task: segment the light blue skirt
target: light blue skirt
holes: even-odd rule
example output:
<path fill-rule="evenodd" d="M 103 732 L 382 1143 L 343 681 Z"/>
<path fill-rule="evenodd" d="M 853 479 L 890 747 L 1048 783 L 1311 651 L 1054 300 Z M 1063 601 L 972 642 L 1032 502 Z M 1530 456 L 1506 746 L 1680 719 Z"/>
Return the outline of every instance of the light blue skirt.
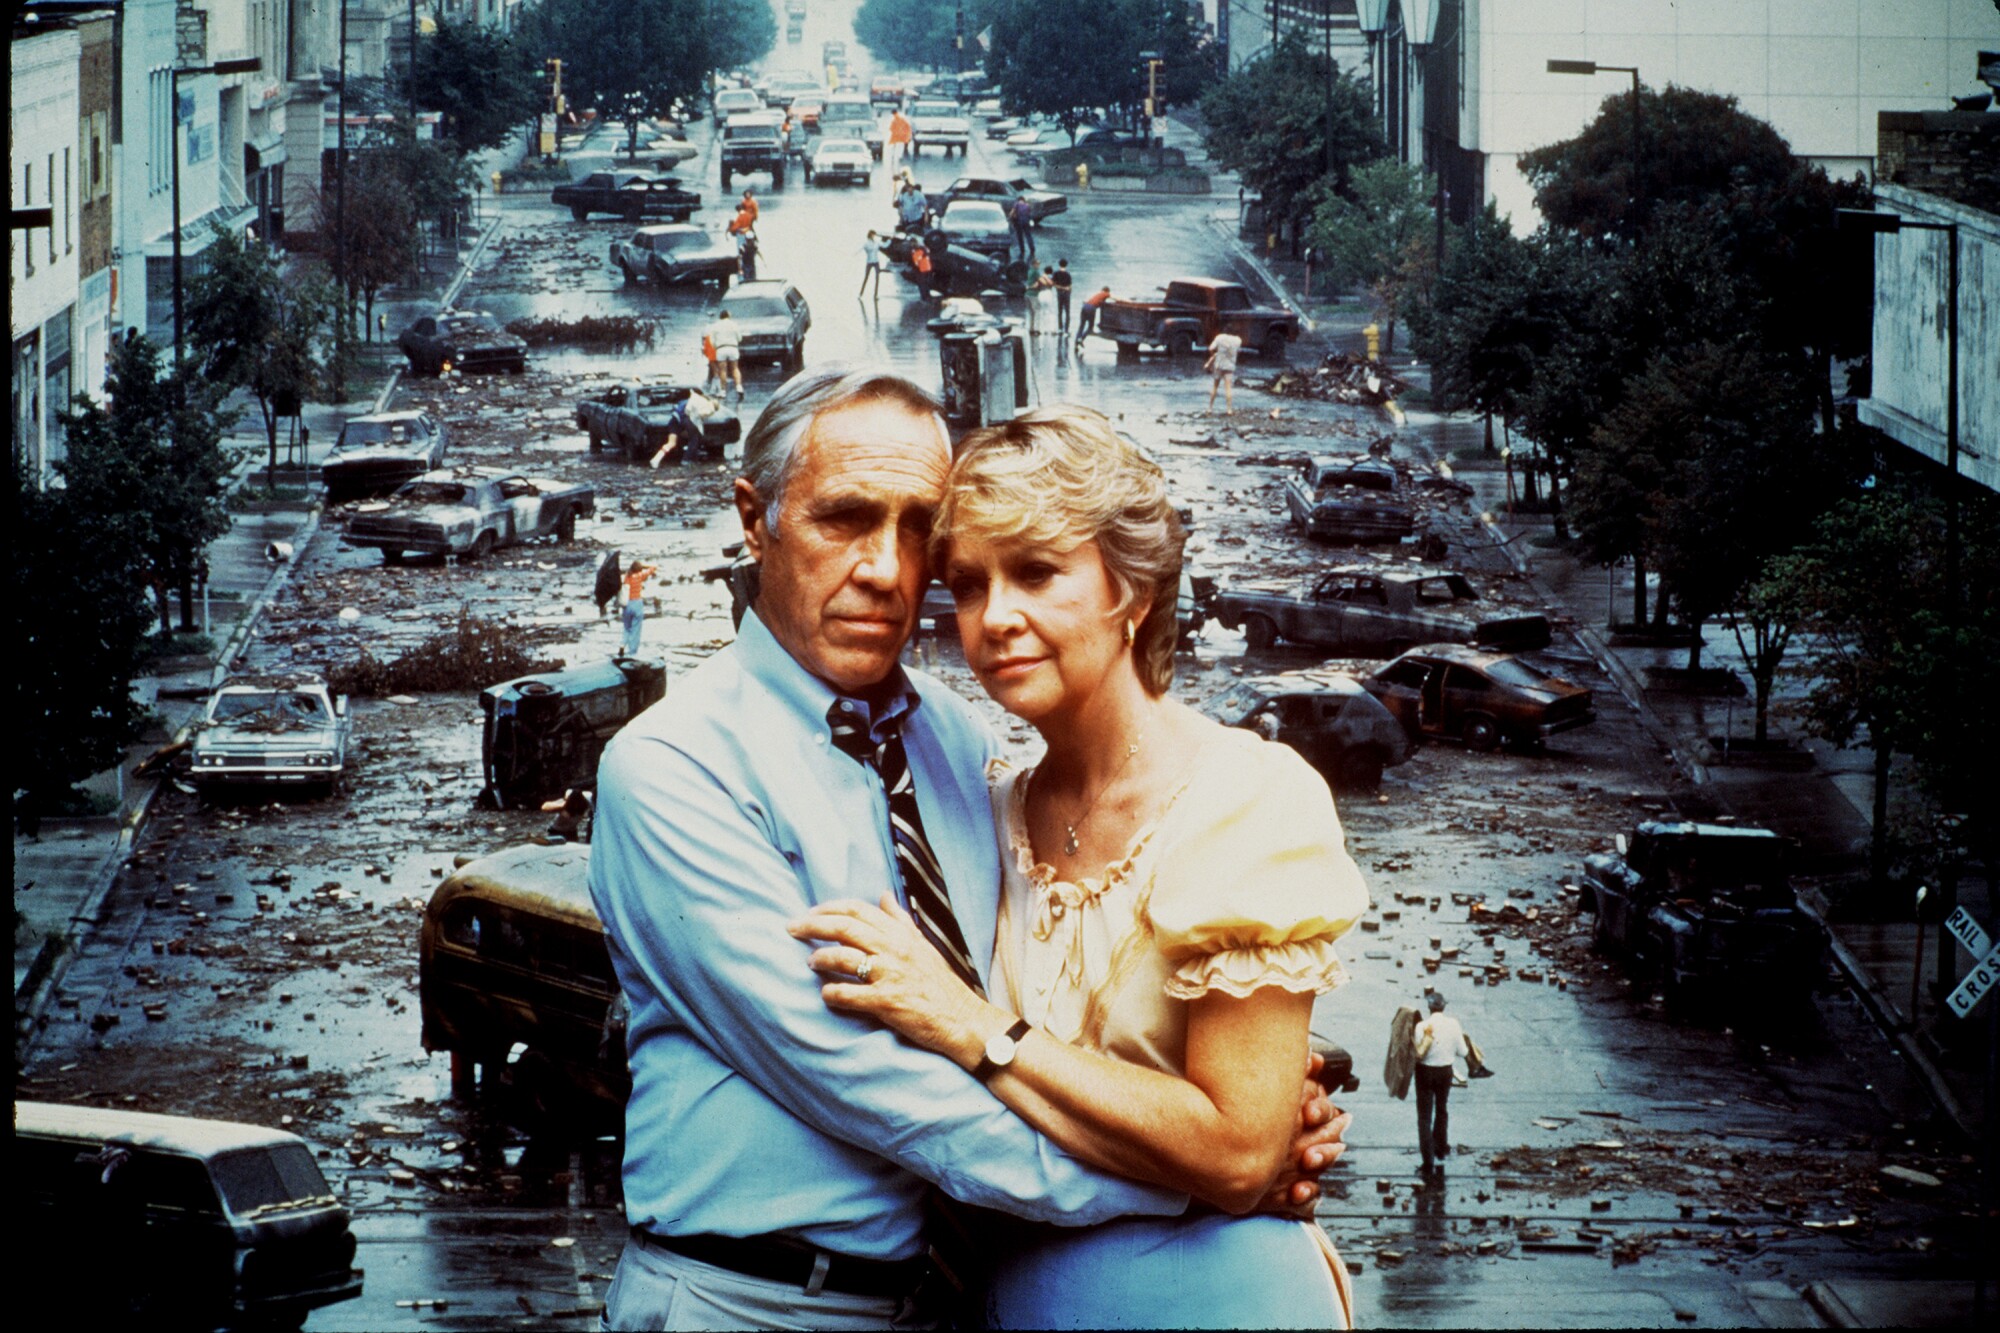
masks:
<path fill-rule="evenodd" d="M 988 1294 L 986 1314 L 989 1327 L 1071 1329 L 1104 1328 L 1345 1328 L 1345 1322 L 1331 1272 L 1308 1223 L 1261 1215 L 1242 1217 L 1204 1212 L 1178 1218 L 1127 1218 L 1089 1228 L 1021 1228 L 1008 1236 Z"/>

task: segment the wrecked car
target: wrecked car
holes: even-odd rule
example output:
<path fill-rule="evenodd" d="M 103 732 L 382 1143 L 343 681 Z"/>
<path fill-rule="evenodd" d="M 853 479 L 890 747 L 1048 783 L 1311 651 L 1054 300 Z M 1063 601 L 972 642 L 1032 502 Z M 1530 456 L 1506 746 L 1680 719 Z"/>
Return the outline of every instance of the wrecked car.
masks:
<path fill-rule="evenodd" d="M 483 715 L 481 804 L 497 809 L 522 808 L 562 796 L 568 788 L 594 786 L 597 764 L 606 744 L 628 721 L 665 696 L 665 663 L 659 658 L 622 657 L 518 678 L 485 689 L 479 697 Z"/>
<path fill-rule="evenodd" d="M 332 795 L 345 775 L 352 725 L 346 696 L 334 696 L 324 681 L 310 676 L 238 677 L 215 691 L 190 746 L 189 780 L 204 797 L 230 786 L 294 786 Z"/>
<path fill-rule="evenodd" d="M 1414 530 L 1413 512 L 1401 495 L 1400 481 L 1394 466 L 1382 459 L 1329 456 L 1310 459 L 1298 477 L 1286 478 L 1283 488 L 1291 523 L 1300 533 L 1318 538 L 1353 543 L 1400 541 Z"/>
<path fill-rule="evenodd" d="M 527 342 L 502 327 L 489 313 L 446 310 L 418 319 L 399 335 L 398 346 L 408 360 L 411 374 L 437 376 L 454 370 L 463 373 L 525 373 Z"/>
<path fill-rule="evenodd" d="M 1378 788 L 1384 768 L 1404 763 L 1414 750 L 1409 738 L 1388 709 L 1350 677 L 1329 673 L 1302 672 L 1244 680 L 1199 705 L 1199 711 L 1225 725 L 1248 729 L 1292 747 L 1337 790 L 1367 792 Z"/>
<path fill-rule="evenodd" d="M 566 844 L 515 846 L 469 862 L 438 886 L 427 906 L 419 936 L 421 1040 L 426 1052 L 450 1052 L 453 1092 L 461 1097 L 473 1093 L 483 1068 L 488 1077 L 507 1067 L 509 1053 L 519 1043 L 550 1073 L 549 1087 L 574 1090 L 608 1116 L 621 1113 L 631 1085 L 626 1060 L 626 1011 L 603 931 L 588 892 L 588 846 Z"/>
<path fill-rule="evenodd" d="M 643 278 L 661 286 L 695 281 L 726 286 L 740 271 L 739 251 L 734 241 L 691 225 L 642 226 L 628 239 L 611 244 L 610 261 L 621 270 L 627 283 Z"/>
<path fill-rule="evenodd" d="M 1242 630 L 1251 648 L 1266 648 L 1280 639 L 1356 655 L 1392 655 L 1420 643 L 1468 643 L 1513 650 L 1541 649 L 1551 642 L 1548 618 L 1535 614 L 1476 619 L 1463 612 L 1481 599 L 1469 579 L 1460 573 L 1410 570 L 1338 569 L 1320 576 L 1304 592 L 1245 586 L 1220 590 L 1212 601 L 1211 614 L 1227 628 Z"/>
<path fill-rule="evenodd" d="M 1439 644 L 1412 649 L 1360 682 L 1385 705 L 1411 736 L 1459 738 L 1471 750 L 1489 751 L 1503 742 L 1530 749 L 1538 748 L 1548 737 L 1594 722 L 1592 691 L 1544 671 L 1521 658 L 1461 645 Z"/>
<path fill-rule="evenodd" d="M 20 1101 L 15 1104 L 10 1158 L 16 1219 L 24 1224 L 13 1245 L 17 1265 L 62 1304 L 67 1324 L 99 1327 L 92 1315 L 116 1317 L 116 1326 L 169 1326 L 200 1328 L 298 1328 L 310 1311 L 361 1296 L 364 1274 L 352 1264 L 357 1247 L 348 1210 L 338 1201 L 307 1144 L 293 1133 L 254 1125 L 155 1113 Z"/>
<path fill-rule="evenodd" d="M 565 543 L 574 539 L 578 519 L 595 513 L 595 489 L 588 484 L 535 479 L 489 467 L 463 467 L 429 473 L 404 485 L 388 501 L 365 504 L 352 516 L 342 539 L 347 546 L 380 548 L 386 564 L 400 563 L 408 554 L 451 555 L 477 560 L 499 548 L 544 535 Z"/>
<path fill-rule="evenodd" d="M 673 436 L 684 444 L 683 456 L 721 457 L 724 447 L 741 439 L 740 419 L 732 408 L 721 404 L 704 422 L 694 423 L 682 409 L 693 389 L 690 385 L 666 383 L 616 384 L 579 402 L 575 414 L 576 425 L 588 434 L 590 451 L 601 452 L 607 443 L 627 461 L 648 461 Z"/>
<path fill-rule="evenodd" d="M 1659 982 L 1671 1003 L 1750 990 L 1777 998 L 1807 995 L 1822 977 L 1827 946 L 1824 930 L 1799 904 L 1786 872 L 1789 844 L 1767 829 L 1674 821 L 1645 821 L 1630 836 L 1618 835 L 1615 852 L 1586 857 L 1582 907 L 1595 914 L 1593 938 L 1599 950 L 1625 956 L 1638 976 Z"/>
<path fill-rule="evenodd" d="M 633 222 L 652 216 L 682 223 L 702 204 L 702 195 L 687 189 L 673 176 L 652 176 L 627 172 L 599 172 L 586 175 L 582 180 L 558 185 L 551 190 L 551 203 L 570 209 L 574 221 L 583 222 L 593 213 L 613 213 Z"/>
<path fill-rule="evenodd" d="M 336 442 L 321 463 L 321 479 L 330 501 L 336 502 L 362 496 L 386 494 L 419 475 L 442 467 L 446 445 L 445 428 L 427 413 L 418 410 L 368 414 L 345 421 Z"/>

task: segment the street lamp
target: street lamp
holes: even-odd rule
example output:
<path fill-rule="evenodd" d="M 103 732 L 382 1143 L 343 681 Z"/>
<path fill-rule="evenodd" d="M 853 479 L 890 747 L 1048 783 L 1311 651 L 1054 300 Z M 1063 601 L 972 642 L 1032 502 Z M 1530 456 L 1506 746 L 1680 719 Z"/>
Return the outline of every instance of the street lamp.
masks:
<path fill-rule="evenodd" d="M 174 339 L 174 363 L 177 371 L 181 363 L 184 326 L 183 259 L 180 177 L 182 146 L 180 105 L 178 95 L 178 79 L 186 75 L 227 75 L 253 73 L 261 71 L 261 59 L 251 57 L 218 61 L 208 65 L 193 67 L 174 66 L 170 68 L 173 126 L 173 157 L 171 170 L 172 218 L 172 284 Z"/>
<path fill-rule="evenodd" d="M 1601 73 L 1622 73 L 1631 75 L 1632 141 L 1633 161 L 1634 231 L 1645 210 L 1640 128 L 1640 76 L 1637 67 L 1604 65 L 1593 61 L 1579 60 L 1549 59 L 1546 63 L 1547 72 L 1554 74 L 1577 75 L 1595 75 Z"/>

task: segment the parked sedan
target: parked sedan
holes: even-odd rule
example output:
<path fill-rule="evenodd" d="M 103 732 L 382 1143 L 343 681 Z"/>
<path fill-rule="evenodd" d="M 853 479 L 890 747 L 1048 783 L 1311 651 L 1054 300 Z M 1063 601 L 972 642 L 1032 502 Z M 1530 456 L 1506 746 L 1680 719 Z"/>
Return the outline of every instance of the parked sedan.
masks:
<path fill-rule="evenodd" d="M 738 330 L 742 360 L 774 359 L 791 372 L 803 367 L 806 335 L 812 323 L 806 299 L 793 284 L 781 278 L 738 283 L 722 298 L 721 309 L 728 311 Z"/>
<path fill-rule="evenodd" d="M 945 233 L 952 245 L 974 251 L 993 259 L 1006 260 L 1012 252 L 1012 231 L 1004 210 L 999 204 L 985 200 L 953 200 L 945 209 L 938 222 L 937 229 Z"/>
<path fill-rule="evenodd" d="M 446 443 L 445 429 L 425 411 L 399 411 L 358 416 L 344 423 L 336 443 L 322 461 L 321 479 L 332 502 L 358 497 L 389 493 L 415 476 L 442 467 Z"/>
<path fill-rule="evenodd" d="M 1364 687 L 1385 704 L 1412 737 L 1423 735 L 1461 739 L 1472 750 L 1489 751 L 1504 741 L 1532 750 L 1552 735 L 1589 724 L 1594 718 L 1592 691 L 1544 671 L 1522 659 L 1459 645 L 1431 645 L 1410 650 L 1361 682 Z"/>
<path fill-rule="evenodd" d="M 1352 655 L 1390 655 L 1418 643 L 1471 642 L 1490 648 L 1520 650 L 1547 647 L 1551 632 L 1545 615 L 1531 614 L 1475 618 L 1479 595 L 1464 574 L 1372 567 L 1333 570 L 1299 591 L 1245 584 L 1221 590 L 1211 608 L 1216 619 L 1229 628 L 1242 628 L 1250 647 L 1261 650 L 1281 638 Z"/>
<path fill-rule="evenodd" d="M 872 179 L 873 158 L 865 141 L 858 138 L 829 138 L 820 143 L 808 160 L 806 171 L 807 186 L 819 186 L 834 183 L 869 185 Z"/>
<path fill-rule="evenodd" d="M 1373 791 L 1379 784 L 1383 769 L 1407 761 L 1413 749 L 1410 740 L 1389 710 L 1352 678 L 1335 674 L 1303 672 L 1241 681 L 1201 704 L 1200 711 L 1227 726 L 1242 727 L 1293 747 L 1338 790 Z"/>
<path fill-rule="evenodd" d="M 629 239 L 613 243 L 609 254 L 613 264 L 621 269 L 628 283 L 643 277 L 659 285 L 693 282 L 713 282 L 725 285 L 740 271 L 737 247 L 731 241 L 688 223 L 639 228 Z"/>
<path fill-rule="evenodd" d="M 451 369 L 464 373 L 506 372 L 518 374 L 526 371 L 526 341 L 505 330 L 490 314 L 447 309 L 416 321 L 400 334 L 397 345 L 407 357 L 413 374 L 439 375 Z"/>

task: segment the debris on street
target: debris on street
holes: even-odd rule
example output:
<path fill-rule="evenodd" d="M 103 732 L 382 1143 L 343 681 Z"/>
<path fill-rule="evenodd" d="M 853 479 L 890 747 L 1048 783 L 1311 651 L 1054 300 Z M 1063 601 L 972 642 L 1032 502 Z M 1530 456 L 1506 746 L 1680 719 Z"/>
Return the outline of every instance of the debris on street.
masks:
<path fill-rule="evenodd" d="M 385 663 L 363 648 L 355 661 L 334 668 L 328 675 L 335 691 L 358 696 L 384 696 L 397 693 L 478 690 L 507 679 L 535 672 L 561 670 L 563 661 L 535 655 L 535 647 L 561 637 L 559 631 L 500 624 L 467 612 L 461 614 L 455 628 L 435 635 L 408 652 Z"/>
<path fill-rule="evenodd" d="M 1310 369 L 1289 369 L 1282 371 L 1262 387 L 1284 397 L 1307 398 L 1344 404 L 1377 407 L 1401 397 L 1407 389 L 1408 383 L 1380 361 L 1336 351 L 1328 353 L 1318 367 Z"/>

